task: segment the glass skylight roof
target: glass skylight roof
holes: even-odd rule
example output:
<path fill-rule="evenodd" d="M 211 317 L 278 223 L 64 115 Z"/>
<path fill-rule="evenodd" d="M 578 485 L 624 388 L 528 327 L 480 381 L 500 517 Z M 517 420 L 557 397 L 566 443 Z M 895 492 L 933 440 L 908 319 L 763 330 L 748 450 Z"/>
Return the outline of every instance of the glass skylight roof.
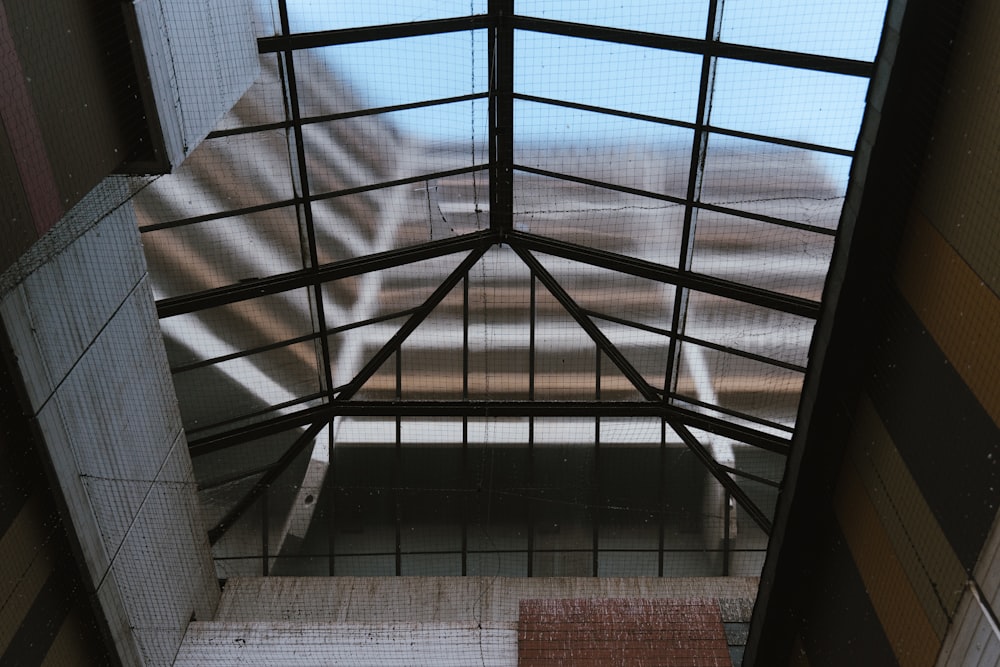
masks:
<path fill-rule="evenodd" d="M 262 12 L 260 80 L 175 174 L 158 179 L 135 197 L 163 330 L 220 574 L 452 574 L 648 576 L 759 574 L 789 445 L 885 8 L 847 3 L 634 2 L 608 4 L 537 0 L 358 4 L 279 0 Z"/>

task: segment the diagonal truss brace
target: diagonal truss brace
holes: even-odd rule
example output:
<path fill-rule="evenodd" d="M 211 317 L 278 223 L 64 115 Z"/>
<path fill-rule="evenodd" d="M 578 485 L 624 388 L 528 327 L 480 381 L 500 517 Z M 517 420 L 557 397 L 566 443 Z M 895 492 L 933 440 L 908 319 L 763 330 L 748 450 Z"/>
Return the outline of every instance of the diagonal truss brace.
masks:
<path fill-rule="evenodd" d="M 539 280 L 583 329 L 588 333 L 600 349 L 622 372 L 633 384 L 646 400 L 653 402 L 663 401 L 659 392 L 646 381 L 639 372 L 581 309 L 567 292 L 530 252 L 519 245 L 516 240 L 508 239 L 515 251 L 534 273 Z M 732 496 L 758 526 L 768 535 L 771 530 L 771 522 L 764 513 L 716 460 L 687 427 L 673 419 L 665 417 L 668 425 L 672 428 L 712 475 Z"/>
<path fill-rule="evenodd" d="M 660 392 L 646 381 L 617 348 L 582 310 L 565 290 L 534 256 L 514 239 L 508 238 L 511 247 L 532 271 L 537 278 L 594 341 L 600 349 L 624 374 L 647 401 L 657 402 L 662 400 Z"/>
<path fill-rule="evenodd" d="M 382 348 L 368 361 L 351 382 L 342 387 L 335 400 L 339 402 L 350 400 L 355 394 L 392 354 L 396 352 L 405 340 L 447 295 L 467 275 L 469 271 L 488 249 L 491 245 L 484 243 L 470 253 L 459 265 L 416 310 Z"/>
<path fill-rule="evenodd" d="M 319 420 L 312 423 L 239 501 L 208 532 L 209 541 L 211 545 L 216 544 L 225 534 L 268 488 L 292 463 L 298 456 L 316 437 L 323 428 L 327 425 L 328 421 Z"/>

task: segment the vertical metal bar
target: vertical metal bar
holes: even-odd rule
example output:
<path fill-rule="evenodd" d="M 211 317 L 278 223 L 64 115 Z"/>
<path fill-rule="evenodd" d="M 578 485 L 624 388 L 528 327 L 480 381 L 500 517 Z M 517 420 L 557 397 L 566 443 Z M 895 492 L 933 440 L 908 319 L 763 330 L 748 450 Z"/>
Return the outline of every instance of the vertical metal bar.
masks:
<path fill-rule="evenodd" d="M 601 428 L 600 416 L 595 416 L 594 449 L 593 493 L 592 508 L 592 576 L 597 578 L 599 570 L 599 534 L 600 508 L 602 503 L 600 470 L 601 444 Z M 599 346 L 595 346 L 595 400 L 601 400 L 601 350 Z"/>
<path fill-rule="evenodd" d="M 402 553 L 401 554 L 402 514 L 401 490 L 403 486 L 402 479 L 401 417 L 397 415 L 395 419 L 395 448 L 393 484 L 393 488 L 395 515 L 394 519 L 395 529 L 395 576 L 401 576 Z M 401 349 L 395 350 L 395 396 L 397 400 L 401 400 L 401 386 L 402 372 Z"/>
<path fill-rule="evenodd" d="M 659 491 L 659 524 L 658 547 L 658 577 L 664 577 L 664 554 L 666 527 L 667 504 L 666 499 L 666 468 L 667 464 L 666 453 L 666 441 L 667 423 L 666 419 L 661 419 L 660 449 Z"/>
<path fill-rule="evenodd" d="M 462 365 L 463 386 L 462 395 L 463 401 L 468 400 L 469 394 L 469 277 L 468 272 L 463 279 L 463 332 Z M 472 502 L 464 502 L 461 509 L 462 520 L 461 533 L 461 576 L 467 576 L 468 546 L 468 524 L 470 508 L 474 506 Z M 472 488 L 469 466 L 468 445 L 468 416 L 462 415 L 462 471 L 464 484 L 467 489 Z"/>
<path fill-rule="evenodd" d="M 530 276 L 529 307 L 529 337 L 528 400 L 534 401 L 535 397 L 536 350 L 536 323 L 537 311 L 536 288 L 536 280 L 534 271 L 531 271 Z"/>
<path fill-rule="evenodd" d="M 678 268 L 682 275 L 690 271 L 691 266 L 698 210 L 693 204 L 700 199 L 709 133 L 706 128 L 709 124 L 715 81 L 717 59 L 707 51 L 703 57 L 698 101 L 689 167 L 689 173 L 679 261 Z M 669 339 L 667 364 L 665 373 L 664 400 L 669 402 L 678 378 L 681 343 L 679 337 L 685 331 L 689 291 L 679 285 L 675 289 L 671 322 L 671 330 L 674 335 Z M 723 0 L 710 0 L 705 41 L 716 42 L 720 39 Z"/>
<path fill-rule="evenodd" d="M 289 49 L 283 52 L 287 77 L 289 103 L 299 179 L 302 201 L 302 211 L 305 228 L 310 271 L 317 272 L 319 265 L 314 221 L 310 197 L 308 166 L 304 145 L 301 114 L 293 56 L 293 51 Z M 333 389 L 333 382 L 329 341 L 325 335 L 321 335 L 319 339 L 323 378 L 327 393 Z M 312 294 L 316 309 L 317 331 L 323 332 L 328 329 L 323 298 L 322 285 L 317 281 L 312 287 Z M 278 0 L 279 11 L 282 34 L 287 35 L 291 34 L 286 0 Z"/>
<path fill-rule="evenodd" d="M 269 576 L 269 532 L 268 509 L 268 497 L 269 493 L 266 489 L 261 497 L 261 527 L 262 549 L 262 576 Z"/>
<path fill-rule="evenodd" d="M 489 93 L 490 133 L 490 228 L 504 233 L 512 230 L 513 192 L 513 93 L 514 71 L 514 31 L 512 18 L 514 13 L 514 0 L 488 0 L 488 13 L 495 20 L 490 43 L 490 80 Z"/>
<path fill-rule="evenodd" d="M 730 542 L 730 525 L 731 510 L 730 506 L 731 502 L 731 494 L 727 489 L 724 494 L 724 528 L 723 551 L 722 576 L 729 576 Z"/>
<path fill-rule="evenodd" d="M 537 307 L 536 296 L 536 283 L 535 274 L 531 270 L 530 277 L 529 306 L 529 358 L 528 397 L 529 401 L 535 400 L 536 326 Z M 534 506 L 530 498 L 527 502 L 527 577 L 533 576 L 534 537 Z M 528 416 L 528 482 L 529 488 L 534 489 L 535 481 L 534 416 Z"/>
<path fill-rule="evenodd" d="M 336 543 L 336 480 L 336 450 L 333 443 L 333 421 L 328 427 L 330 431 L 329 438 L 330 447 L 329 452 L 329 464 L 324 480 L 324 487 L 328 516 L 327 526 L 328 534 L 328 574 L 333 577 L 336 573 L 335 565 Z"/>

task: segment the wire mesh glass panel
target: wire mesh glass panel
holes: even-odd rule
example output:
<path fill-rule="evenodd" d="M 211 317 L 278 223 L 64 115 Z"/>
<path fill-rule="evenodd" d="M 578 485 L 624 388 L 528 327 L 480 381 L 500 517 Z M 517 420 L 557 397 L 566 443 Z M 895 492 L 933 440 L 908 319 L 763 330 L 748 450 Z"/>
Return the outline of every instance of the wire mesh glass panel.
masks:
<path fill-rule="evenodd" d="M 658 118 L 692 123 L 695 119 L 702 58 L 698 55 L 585 39 L 524 31 L 515 33 L 514 89 L 517 94 L 546 98 Z"/>
<path fill-rule="evenodd" d="M 297 428 L 272 435 L 253 439 L 233 447 L 227 447 L 206 452 L 195 451 L 192 461 L 199 489 L 205 492 L 212 491 L 211 497 L 215 498 L 214 503 L 219 506 L 234 505 L 236 500 L 243 495 L 235 490 L 244 486 L 249 478 L 258 479 L 266 468 L 275 464 L 282 455 L 301 433 Z M 215 523 L 206 518 L 209 527 Z M 230 498 L 224 502 L 223 498 Z"/>
<path fill-rule="evenodd" d="M 685 342 L 681 348 L 682 372 L 677 381 L 676 394 L 709 405 L 746 414 L 751 417 L 789 425 L 794 425 L 797 402 L 802 388 L 803 374 L 798 372 L 755 360 Z"/>
<path fill-rule="evenodd" d="M 860 127 L 868 86 L 867 78 L 848 76 L 738 60 L 718 59 L 713 93 L 710 122 L 712 126 L 848 150 L 854 149 Z"/>
<path fill-rule="evenodd" d="M 689 295 L 685 333 L 692 338 L 796 366 L 801 370 L 805 368 L 812 334 L 815 323 L 812 319 L 701 292 L 692 291 Z"/>
<path fill-rule="evenodd" d="M 154 292 L 158 298 L 173 297 L 302 269 L 306 261 L 300 241 L 300 226 L 295 206 L 286 206 L 278 208 L 235 216 L 224 217 L 172 228 L 159 229 L 143 233 L 143 244 L 153 281 Z"/>
<path fill-rule="evenodd" d="M 593 400 L 596 394 L 596 346 L 587 334 L 562 307 L 550 293 L 539 287 L 536 291 L 536 306 L 539 313 L 546 313 L 544 321 L 536 328 L 534 342 L 534 397 L 538 400 Z"/>
<path fill-rule="evenodd" d="M 887 0 L 869 0 L 865 2 L 855 2 L 851 0 L 808 0 L 789 6 L 783 3 L 729 2 L 723 6 L 721 41 L 775 49 L 804 52 L 834 57 L 870 61 L 874 59 L 880 38 Z"/>
<path fill-rule="evenodd" d="M 674 292 L 673 287 L 661 282 L 612 270 L 542 254 L 537 254 L 538 259 L 579 307 L 585 311 L 609 320 L 620 320 L 665 330 L 670 329 Z"/>
<path fill-rule="evenodd" d="M 472 167 L 487 160 L 485 125 L 481 129 L 474 149 L 470 149 L 470 129 L 468 119 L 452 117 L 450 110 L 467 104 L 450 104 L 306 125 L 302 130 L 308 158 L 312 166 L 310 173 L 312 191 L 319 199 L 331 194 L 406 179 L 432 175 L 441 172 Z M 400 123 L 414 123 L 442 131 L 449 138 L 429 140 L 425 142 L 402 140 L 393 128 Z"/>
<path fill-rule="evenodd" d="M 669 266 L 677 266 L 680 250 L 684 208 L 676 203 L 524 172 L 516 172 L 514 176 L 514 225 L 515 229 L 601 250 L 627 255 Z"/>
<path fill-rule="evenodd" d="M 490 197 L 487 173 L 484 169 L 458 175 L 429 179 L 401 186 L 365 193 L 366 197 L 378 202 L 379 242 L 372 251 L 435 241 L 486 229 L 489 224 L 489 207 Z M 357 195 L 328 200 L 336 206 L 342 199 L 347 206 Z M 394 228 L 396 233 L 389 233 Z"/>
<path fill-rule="evenodd" d="M 394 477 L 398 472 L 397 450 L 390 440 L 386 445 L 361 447 L 339 442 L 331 455 L 331 481 L 333 492 L 333 516 L 331 541 L 333 552 L 333 572 L 340 575 L 395 575 L 397 498 L 393 486 Z"/>
<path fill-rule="evenodd" d="M 666 335 L 639 329 L 620 323 L 595 319 L 595 323 L 617 352 L 621 354 L 628 366 L 635 370 L 650 387 L 663 391 L 665 372 L 668 357 L 669 339 Z M 609 400 L 634 398 L 636 391 L 632 380 L 626 380 L 625 371 L 619 368 L 606 354 L 600 358 L 601 374 L 600 394 L 602 399 Z"/>
<path fill-rule="evenodd" d="M 514 100 L 515 134 L 520 141 L 515 146 L 514 160 L 516 165 L 658 194 L 683 197 L 686 191 L 690 162 L 691 130 L 644 121 L 520 100 Z M 553 196 L 548 206 L 558 208 L 558 199 Z"/>
<path fill-rule="evenodd" d="M 312 451 L 310 447 L 304 447 L 270 483 L 260 489 L 261 493 L 251 505 L 240 512 L 238 516 L 230 516 L 231 522 L 213 545 L 212 551 L 216 566 L 217 575 L 221 578 L 233 576 L 257 576 L 270 574 L 276 558 L 291 547 L 287 519 L 297 498 L 304 473 L 310 462 Z M 229 497 L 235 504 L 227 509 L 232 510 L 239 506 L 249 495 L 248 481 L 240 488 L 241 496 L 234 493 Z"/>
<path fill-rule="evenodd" d="M 444 445 L 431 442 L 418 444 L 404 443 L 399 452 L 399 477 L 400 493 L 399 526 L 402 574 L 435 575 L 461 575 L 467 517 L 466 512 L 469 494 L 466 478 L 467 452 L 459 445 Z M 433 422 L 423 422 L 433 429 Z M 420 434 L 422 439 L 432 434 Z"/>
<path fill-rule="evenodd" d="M 296 52 L 296 75 L 304 84 L 298 95 L 303 118 L 454 97 L 486 92 L 489 80 L 486 30 L 447 33 L 337 45 Z M 427 134 L 429 128 L 406 126 L 416 134 Z M 324 90 L 324 83 L 337 86 L 332 90 Z M 299 53 L 309 53 L 299 64 Z M 470 130 L 471 126 L 467 121 L 463 127 Z"/>
<path fill-rule="evenodd" d="M 531 503 L 533 479 L 531 453 L 524 440 L 503 441 L 490 438 L 489 442 L 470 446 L 467 459 L 469 496 L 466 511 L 468 522 L 466 537 L 468 553 L 466 560 L 466 574 L 484 576 L 527 576 L 529 572 L 528 554 L 531 543 Z M 489 420 L 470 420 L 470 433 L 480 433 L 489 438 L 491 431 L 500 439 L 504 430 L 503 423 Z"/>
<path fill-rule="evenodd" d="M 676 499 L 671 503 L 664 493 L 664 453 L 658 441 L 643 445 L 608 444 L 605 440 L 605 419 L 600 420 L 601 445 L 597 457 L 597 485 L 598 523 L 596 534 L 598 553 L 598 576 L 657 576 L 661 538 L 667 520 L 666 509 L 668 505 L 677 505 Z"/>
<path fill-rule="evenodd" d="M 294 341 L 315 331 L 310 306 L 311 296 L 306 288 L 274 294 L 162 319 L 161 322 L 171 368 L 178 369 L 198 362 L 235 356 L 260 348 Z"/>
<path fill-rule="evenodd" d="M 323 0 L 289 0 L 287 4 L 290 17 L 290 27 L 293 33 L 320 30 L 333 30 L 375 25 L 414 22 L 482 14 L 486 12 L 486 0 L 444 0 L 431 3 L 424 0 L 401 0 L 388 5 L 380 3 L 332 4 Z"/>
<path fill-rule="evenodd" d="M 467 330 L 462 328 L 462 322 L 456 318 L 453 322 L 451 337 L 454 341 L 457 333 L 467 334 L 468 396 L 474 399 L 506 399 L 528 400 L 531 382 L 531 347 L 530 270 L 509 248 L 491 249 L 470 271 L 468 282 Z M 456 340 L 459 344 L 452 349 L 463 349 L 463 342 Z M 445 336 L 436 333 L 435 338 L 440 342 Z M 461 361 L 455 357 L 452 363 Z"/>
<path fill-rule="evenodd" d="M 432 311 L 400 347 L 399 360 L 399 396 L 409 400 L 460 400 L 472 393 L 479 393 L 482 380 L 478 375 L 470 377 L 468 371 L 470 352 L 464 344 L 462 285 L 453 289 L 447 298 Z"/>
<path fill-rule="evenodd" d="M 693 271 L 760 288 L 817 301 L 821 298 L 835 238 L 832 234 L 823 234 L 701 209 L 697 216 L 691 265 Z"/>
<path fill-rule="evenodd" d="M 533 576 L 593 576 L 594 550 L 594 529 L 596 498 L 593 491 L 595 468 L 593 445 L 543 444 L 536 447 L 533 454 L 534 491 L 532 504 L 534 557 L 533 562 Z"/>
<path fill-rule="evenodd" d="M 285 130 L 267 130 L 246 134 L 208 139 L 201 143 L 169 177 L 156 179 L 135 195 L 134 200 L 140 229 L 151 224 L 163 225 L 195 217 L 233 211 L 249 207 L 271 205 L 275 202 L 289 202 L 296 195 L 296 189 L 291 168 L 292 152 Z"/>
<path fill-rule="evenodd" d="M 413 183 L 327 198 L 312 203 L 320 265 L 411 245 L 434 241 L 484 229 L 488 224 L 489 191 L 484 170 L 479 170 L 451 177 L 431 178 Z"/>
<path fill-rule="evenodd" d="M 263 409 L 312 395 L 321 390 L 322 384 L 319 373 L 320 364 L 315 343 L 310 341 L 213 364 L 173 375 L 185 428 L 193 429 L 253 414 Z"/>
<path fill-rule="evenodd" d="M 704 38 L 706 30 L 708 3 L 703 0 L 684 0 L 667 4 L 650 0 L 631 0 L 613 3 L 567 3 L 556 0 L 517 0 L 515 7 L 517 14 L 553 20 L 596 25 L 695 38 Z"/>
<path fill-rule="evenodd" d="M 801 149 L 779 147 L 756 141 L 711 135 L 708 142 L 700 201 L 738 210 L 826 229 L 836 229 L 845 195 L 850 158 Z"/>
<path fill-rule="evenodd" d="M 323 285 L 324 298 L 329 306 L 328 324 L 332 329 L 368 321 L 374 318 L 400 314 L 422 305 L 442 282 L 460 263 L 465 255 L 449 255 L 360 274 L 328 282 Z"/>

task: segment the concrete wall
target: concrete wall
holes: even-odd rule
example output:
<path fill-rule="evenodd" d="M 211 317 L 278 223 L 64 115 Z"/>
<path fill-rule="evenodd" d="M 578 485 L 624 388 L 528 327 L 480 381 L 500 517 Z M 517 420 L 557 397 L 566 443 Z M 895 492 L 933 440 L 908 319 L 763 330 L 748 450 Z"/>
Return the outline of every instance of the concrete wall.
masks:
<path fill-rule="evenodd" d="M 42 244 L 24 256 L 0 302 L 0 311 L 24 390 L 24 406 L 34 423 L 78 558 L 83 565 L 83 583 L 95 599 L 122 663 L 129 665 L 170 665 L 191 618 L 211 618 L 219 595 L 195 492 L 195 486 L 133 213 L 127 202 L 101 217 L 93 210 L 57 225 L 57 237 L 66 244 Z M 114 200 L 108 193 L 94 192 L 92 202 Z M 115 189 L 116 181 L 106 180 L 100 189 Z"/>
<path fill-rule="evenodd" d="M 259 577 L 229 579 L 214 620 L 192 623 L 175 667 L 239 665 L 281 666 L 330 665 L 369 666 L 458 664 L 512 667 L 519 664 L 518 648 L 549 646 L 557 651 L 568 648 L 556 632 L 542 638 L 530 625 L 523 601 L 534 600 L 566 610 L 566 605 L 553 601 L 584 600 L 598 608 L 612 607 L 621 621 L 621 606 L 634 610 L 629 621 L 647 620 L 646 627 L 658 621 L 648 618 L 670 606 L 692 606 L 694 597 L 702 601 L 700 612 L 709 611 L 716 634 L 710 651 L 679 651 L 671 657 L 685 656 L 684 664 L 729 665 L 730 655 L 738 664 L 749 612 L 758 582 L 752 577 L 681 578 L 505 577 Z M 693 649 L 709 630 L 679 623 L 671 639 L 687 643 L 676 648 Z M 637 628 L 631 637 L 649 648 L 652 639 Z M 609 642 L 605 651 L 623 650 L 626 643 Z M 630 633 L 628 621 L 619 625 L 623 640 Z M 552 664 L 579 664 L 556 655 Z M 613 660 L 602 664 L 632 664 Z"/>

